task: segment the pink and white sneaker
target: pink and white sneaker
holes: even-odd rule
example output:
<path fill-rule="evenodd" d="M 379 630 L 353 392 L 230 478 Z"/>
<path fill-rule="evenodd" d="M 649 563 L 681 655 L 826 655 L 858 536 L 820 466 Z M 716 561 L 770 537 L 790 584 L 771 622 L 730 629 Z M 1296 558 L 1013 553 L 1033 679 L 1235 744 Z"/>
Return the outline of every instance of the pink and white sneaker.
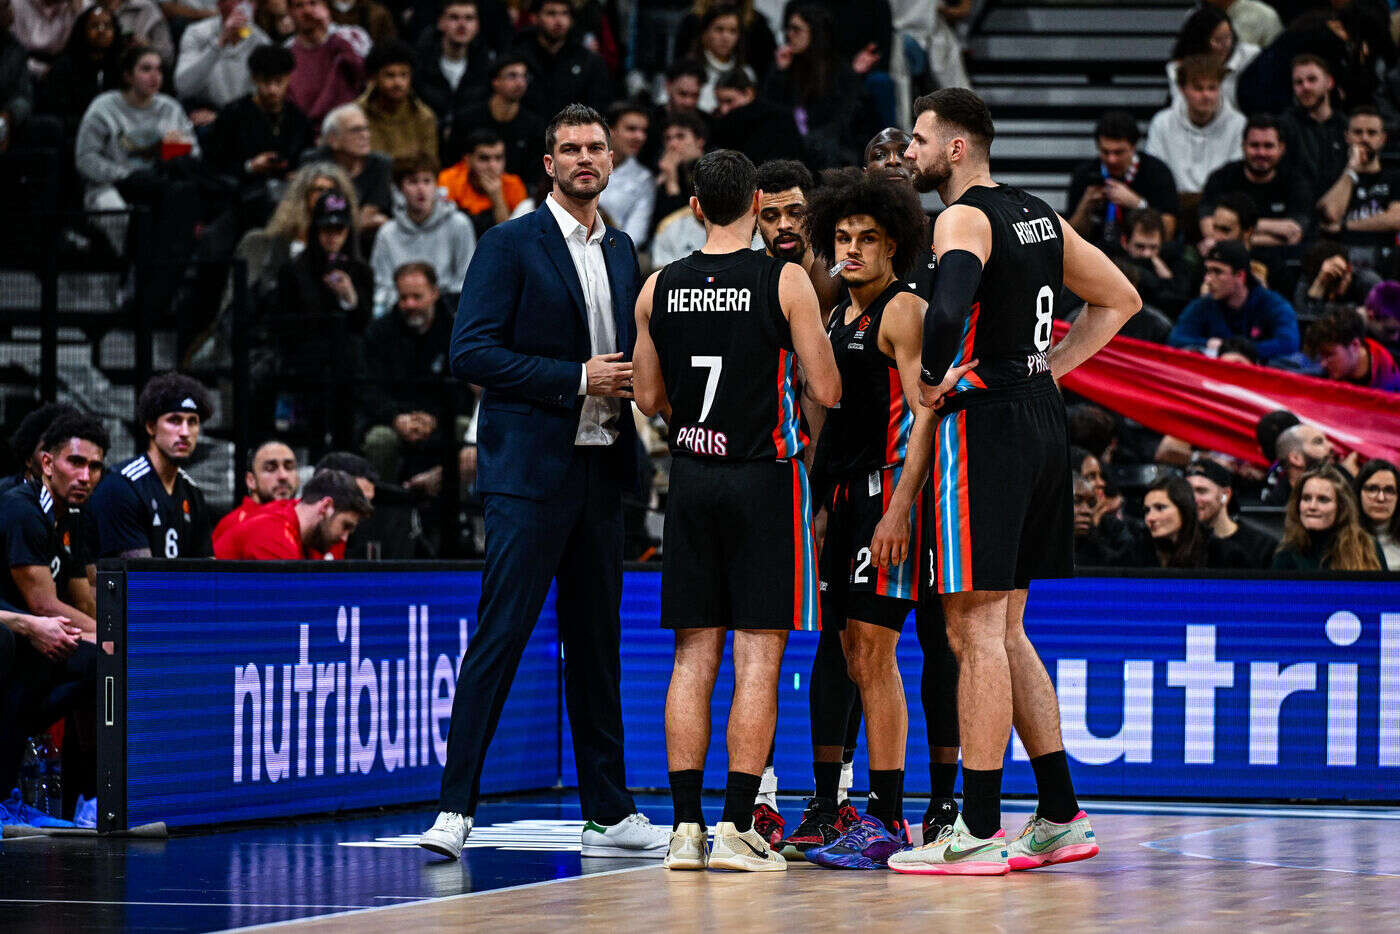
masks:
<path fill-rule="evenodd" d="M 1072 862 L 1090 858 L 1100 853 L 1097 839 L 1085 812 L 1080 810 L 1070 822 L 1059 824 L 1034 814 L 1016 838 L 1008 844 L 1008 862 L 1012 870 L 1027 870 L 1055 864 Z"/>

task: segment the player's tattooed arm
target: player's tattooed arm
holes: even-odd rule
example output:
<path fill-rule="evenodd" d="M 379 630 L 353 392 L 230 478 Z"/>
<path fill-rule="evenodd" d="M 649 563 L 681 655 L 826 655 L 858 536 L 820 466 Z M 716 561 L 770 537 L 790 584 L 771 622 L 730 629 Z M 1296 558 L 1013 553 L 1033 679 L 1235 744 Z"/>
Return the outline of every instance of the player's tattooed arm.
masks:
<path fill-rule="evenodd" d="M 632 358 L 634 399 L 641 412 L 648 417 L 659 414 L 669 423 L 671 407 L 667 397 L 659 357 L 650 335 L 649 326 L 656 283 L 661 273 L 652 274 L 643 285 L 635 309 L 636 330 L 637 336 Z"/>
<path fill-rule="evenodd" d="M 1064 286 L 1086 301 L 1085 307 L 1062 340 L 1050 349 L 1049 358 L 1052 376 L 1058 381 L 1101 349 L 1142 306 L 1138 293 L 1119 268 L 1100 250 L 1086 241 L 1067 223 L 1061 220 L 1064 249 Z"/>

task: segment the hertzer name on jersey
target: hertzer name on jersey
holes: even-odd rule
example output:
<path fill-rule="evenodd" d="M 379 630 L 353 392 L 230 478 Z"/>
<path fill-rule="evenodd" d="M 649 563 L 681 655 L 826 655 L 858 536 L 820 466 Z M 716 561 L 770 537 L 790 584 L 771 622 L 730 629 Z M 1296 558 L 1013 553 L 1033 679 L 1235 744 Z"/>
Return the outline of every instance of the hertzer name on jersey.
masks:
<path fill-rule="evenodd" d="M 800 428 L 794 377 L 796 359 L 787 320 L 782 315 L 778 290 L 783 261 L 759 251 L 743 250 L 725 254 L 694 253 L 665 267 L 657 279 L 649 331 L 656 347 L 671 410 L 671 452 L 677 456 L 736 461 L 787 459 L 797 454 L 807 441 Z"/>
<path fill-rule="evenodd" d="M 987 216 L 992 232 L 992 248 L 963 331 L 954 366 L 975 358 L 979 366 L 965 374 L 954 389 L 958 393 L 1013 386 L 1050 373 L 1048 353 L 1052 339 L 1054 304 L 1063 286 L 1064 245 L 1059 218 L 1046 202 L 1017 188 L 1005 185 L 971 187 L 956 203 L 972 206 Z"/>

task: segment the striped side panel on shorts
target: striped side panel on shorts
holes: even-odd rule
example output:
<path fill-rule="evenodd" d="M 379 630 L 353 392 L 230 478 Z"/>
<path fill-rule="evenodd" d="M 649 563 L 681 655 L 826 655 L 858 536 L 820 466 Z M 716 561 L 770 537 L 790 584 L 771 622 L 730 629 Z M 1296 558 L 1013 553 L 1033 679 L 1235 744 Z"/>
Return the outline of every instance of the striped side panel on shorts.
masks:
<path fill-rule="evenodd" d="M 818 573 L 816 565 L 816 547 L 812 495 L 805 467 L 799 458 L 790 459 L 793 473 L 793 541 L 794 555 L 793 578 L 793 630 L 816 631 L 821 629 Z"/>
<path fill-rule="evenodd" d="M 942 418 L 936 433 L 934 458 L 935 502 L 931 505 L 935 513 L 935 550 L 939 593 L 944 594 L 973 590 L 968 491 L 968 477 L 966 443 L 966 410 Z"/>

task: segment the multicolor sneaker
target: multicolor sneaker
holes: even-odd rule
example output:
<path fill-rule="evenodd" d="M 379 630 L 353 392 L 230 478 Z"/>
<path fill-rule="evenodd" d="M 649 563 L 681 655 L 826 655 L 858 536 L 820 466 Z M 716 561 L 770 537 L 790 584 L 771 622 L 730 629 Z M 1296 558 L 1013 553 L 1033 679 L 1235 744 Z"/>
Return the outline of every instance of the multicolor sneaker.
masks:
<path fill-rule="evenodd" d="M 831 844 L 808 850 L 806 856 L 808 861 L 825 868 L 840 869 L 859 869 L 870 870 L 884 868 L 891 855 L 909 847 L 908 824 L 901 821 L 898 834 L 891 833 L 881 821 L 865 814 L 857 824 Z"/>
<path fill-rule="evenodd" d="M 927 843 L 933 842 L 943 832 L 944 828 L 951 828 L 960 813 L 955 798 L 933 798 L 922 820 L 922 842 Z"/>
<path fill-rule="evenodd" d="M 779 813 L 772 807 L 765 803 L 759 803 L 754 808 L 752 820 L 753 829 L 761 835 L 771 848 L 778 849 L 783 837 L 785 822 Z"/>
<path fill-rule="evenodd" d="M 732 822 L 721 822 L 716 825 L 708 863 L 709 868 L 753 872 L 787 871 L 787 864 L 784 858 L 768 846 L 767 842 L 752 828 L 741 833 Z"/>
<path fill-rule="evenodd" d="M 1072 862 L 1091 858 L 1099 853 L 1099 846 L 1086 814 L 1081 809 L 1070 822 L 1060 824 L 1033 814 L 1016 839 L 1007 846 L 1011 870 L 1026 870 L 1048 865 Z"/>
<path fill-rule="evenodd" d="M 800 822 L 792 834 L 780 842 L 779 849 L 785 858 L 799 860 L 804 859 L 807 850 L 833 843 L 841 834 L 838 825 L 838 814 L 834 801 L 826 798 L 813 797 L 809 799 Z"/>
<path fill-rule="evenodd" d="M 861 819 L 860 813 L 847 799 L 838 807 L 836 825 L 838 834 L 844 834 L 860 823 Z"/>
<path fill-rule="evenodd" d="M 671 833 L 668 850 L 663 860 L 663 867 L 672 870 L 703 870 L 708 866 L 709 848 L 705 826 L 694 822 L 683 822 Z"/>
<path fill-rule="evenodd" d="M 906 850 L 892 855 L 888 861 L 888 869 L 902 873 L 942 875 L 1006 875 L 1010 870 L 1005 832 L 999 829 L 992 838 L 983 839 L 972 836 L 960 814 L 951 827 L 946 828 L 937 839 L 918 848 Z"/>

